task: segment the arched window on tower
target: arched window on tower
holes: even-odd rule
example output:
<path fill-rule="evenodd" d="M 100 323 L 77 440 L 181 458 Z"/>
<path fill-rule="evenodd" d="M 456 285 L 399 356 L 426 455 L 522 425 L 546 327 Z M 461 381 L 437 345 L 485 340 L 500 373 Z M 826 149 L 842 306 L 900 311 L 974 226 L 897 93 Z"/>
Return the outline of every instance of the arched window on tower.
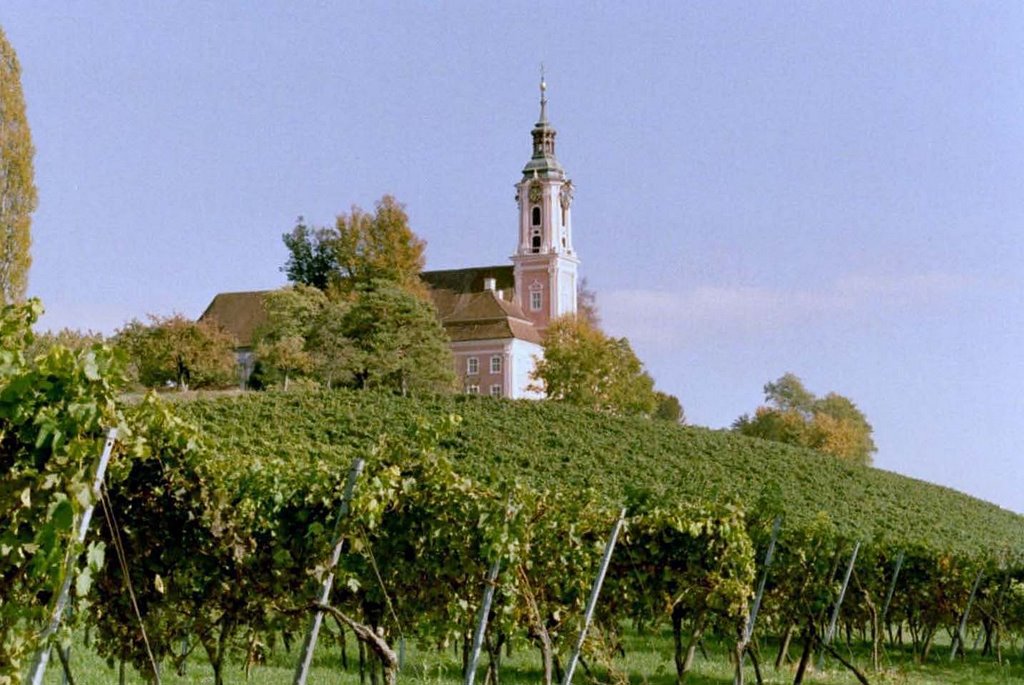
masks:
<path fill-rule="evenodd" d="M 538 206 L 534 206 L 532 210 L 532 226 L 541 226 L 541 208 Z"/>
<path fill-rule="evenodd" d="M 531 252 L 536 254 L 540 252 L 541 248 L 541 233 L 540 228 L 534 228 L 531 233 Z"/>

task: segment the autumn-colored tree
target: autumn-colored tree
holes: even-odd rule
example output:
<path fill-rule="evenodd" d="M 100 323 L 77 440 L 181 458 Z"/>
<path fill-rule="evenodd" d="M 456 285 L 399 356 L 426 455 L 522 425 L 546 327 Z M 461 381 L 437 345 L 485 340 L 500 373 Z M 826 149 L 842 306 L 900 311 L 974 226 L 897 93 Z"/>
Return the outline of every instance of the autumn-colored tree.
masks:
<path fill-rule="evenodd" d="M 31 215 L 37 203 L 33 163 L 34 149 L 27 120 L 20 78 L 20 67 L 17 57 L 4 32 L 0 28 L 0 303 L 20 302 L 24 299 L 31 260 L 30 250 L 31 240 L 30 233 Z"/>
<path fill-rule="evenodd" d="M 870 465 L 872 455 L 876 450 L 872 435 L 872 428 L 864 415 L 851 400 L 833 392 L 820 399 L 805 388 L 801 380 L 792 373 L 788 373 L 764 386 L 766 404 L 757 408 L 753 416 L 743 415 L 734 422 L 733 428 L 741 434 L 810 448 L 857 464 Z"/>
<path fill-rule="evenodd" d="M 621 415 L 652 415 L 657 408 L 658 400 L 653 387 L 653 380 L 644 370 L 626 338 L 613 338 L 606 335 L 582 318 L 569 316 L 554 320 L 547 329 L 544 341 L 544 358 L 539 360 L 532 375 L 532 388 L 545 393 L 548 398 Z"/>
<path fill-rule="evenodd" d="M 138 382 L 147 387 L 160 387 L 172 382 L 178 389 L 228 386 L 236 381 L 235 340 L 214 322 L 206 320 L 195 322 L 178 313 L 167 317 L 149 315 L 149 326 L 135 319 L 117 331 L 114 338 L 115 345 L 126 353 Z"/>
<path fill-rule="evenodd" d="M 47 354 L 52 348 L 63 348 L 77 353 L 91 348 L 97 345 L 102 345 L 105 341 L 103 334 L 93 331 L 84 331 L 68 328 L 63 328 L 56 332 L 50 331 L 36 332 L 31 344 L 26 347 L 25 354 L 27 359 L 33 359 L 37 356 Z"/>
<path fill-rule="evenodd" d="M 349 215 L 339 215 L 335 223 L 339 238 L 336 251 L 336 257 L 342 277 L 355 285 L 376 280 L 390 281 L 407 287 L 419 284 L 419 273 L 423 270 L 425 243 L 411 230 L 404 206 L 391 195 L 385 195 L 377 202 L 373 216 L 354 206 Z"/>
<path fill-rule="evenodd" d="M 385 195 L 377 202 L 373 214 L 353 205 L 349 214 L 339 214 L 332 228 L 309 228 L 301 218 L 294 229 L 282 237 L 290 255 L 283 269 L 292 282 L 315 286 L 321 289 L 335 288 L 346 298 L 373 281 L 390 281 L 419 295 L 424 295 L 426 291 L 418 277 L 423 268 L 425 243 L 411 230 L 404 206 L 391 195 Z"/>

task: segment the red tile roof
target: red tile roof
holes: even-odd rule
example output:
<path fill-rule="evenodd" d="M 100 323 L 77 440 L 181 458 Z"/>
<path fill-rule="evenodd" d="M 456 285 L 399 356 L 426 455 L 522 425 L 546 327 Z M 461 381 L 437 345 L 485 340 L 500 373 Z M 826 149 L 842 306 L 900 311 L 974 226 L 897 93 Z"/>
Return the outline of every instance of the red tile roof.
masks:
<path fill-rule="evenodd" d="M 433 289 L 430 294 L 444 326 L 452 341 L 516 338 L 540 344 L 541 338 L 518 304 L 504 299 L 492 291 L 457 293 L 451 290 Z"/>

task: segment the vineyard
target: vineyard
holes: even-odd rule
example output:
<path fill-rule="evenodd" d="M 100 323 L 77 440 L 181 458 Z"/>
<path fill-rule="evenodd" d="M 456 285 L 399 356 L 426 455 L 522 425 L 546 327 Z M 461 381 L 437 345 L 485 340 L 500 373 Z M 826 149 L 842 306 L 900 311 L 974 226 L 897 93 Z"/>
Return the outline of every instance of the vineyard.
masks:
<path fill-rule="evenodd" d="M 886 642 L 906 644 L 921 661 L 930 658 L 936 637 L 950 630 L 954 642 L 969 633 L 983 637 L 982 651 L 1002 660 L 1002 645 L 1024 627 L 1023 520 L 1018 516 L 951 490 L 880 471 L 850 466 L 815 453 L 720 432 L 596 414 L 561 405 L 468 398 L 414 400 L 362 393 L 328 393 L 306 395 L 253 395 L 227 400 L 193 403 L 184 407 L 218 455 L 231 487 L 244 492 L 253 471 L 279 475 L 287 466 L 308 463 L 311 471 L 333 462 L 335 483 L 353 453 L 416 455 L 426 449 L 481 492 L 470 499 L 496 506 L 516 502 L 517 517 L 489 512 L 492 528 L 477 529 L 457 547 L 470 555 L 456 562 L 445 544 L 436 568 L 413 570 L 412 585 L 456 567 L 459 575 L 442 583 L 465 599 L 466 611 L 449 613 L 428 635 L 434 640 L 456 640 L 469 630 L 487 560 L 500 556 L 516 569 L 503 575 L 500 642 L 518 637 L 538 646 L 545 675 L 563 644 L 549 644 L 542 627 L 554 616 L 577 615 L 603 539 L 620 504 L 631 511 L 621 553 L 613 562 L 598 621 L 609 633 L 624 620 L 636 625 L 671 625 L 677 674 L 685 674 L 704 635 L 731 638 L 740 652 L 758 577 L 766 576 L 761 623 L 752 634 L 772 637 L 778 653 L 761 656 L 781 664 L 792 654 L 801 674 L 824 637 L 853 547 L 859 550 L 839 624 L 847 634 L 868 639 L 874 667 Z M 776 518 L 782 522 L 772 567 L 765 575 L 763 560 Z M 430 545 L 396 558 L 430 560 Z M 393 624 L 422 623 L 427 607 L 420 607 L 407 619 Z M 473 527 L 480 512 L 468 512 L 456 518 Z M 490 548 L 486 536 L 500 533 L 505 545 Z M 397 587 L 406 582 L 396 577 L 384 585 Z M 279 479 L 273 487 L 292 489 Z"/>
<path fill-rule="evenodd" d="M 1024 552 L 1024 519 L 999 507 L 942 487 L 877 470 L 861 468 L 783 444 L 749 439 L 732 433 L 594 413 L 555 403 L 511 402 L 465 397 L 419 400 L 364 393 L 339 392 L 307 395 L 253 395 L 183 405 L 184 412 L 197 423 L 214 449 L 239 464 L 268 459 L 289 460 L 318 452 L 326 459 L 344 461 L 346 456 L 375 442 L 381 434 L 401 442 L 409 433 L 403 428 L 452 416 L 462 417 L 460 425 L 440 446 L 466 474 L 479 481 L 493 483 L 517 479 L 536 489 L 585 490 L 612 508 L 633 498 L 668 501 L 696 498 L 741 505 L 748 511 L 761 504 L 777 507 L 789 525 L 805 526 L 825 511 L 841 536 L 851 539 L 872 540 L 893 546 L 922 546 L 969 555 Z"/>
<path fill-rule="evenodd" d="M 0 513 L 0 683 L 19 683 L 49 634 L 41 630 L 53 616 L 62 618 L 57 644 L 86 641 L 102 660 L 154 682 L 203 667 L 219 685 L 235 667 L 251 675 L 276 659 L 301 660 L 311 621 L 320 619 L 333 644 L 347 638 L 364 679 L 391 684 L 397 680 L 406 653 L 447 655 L 458 673 L 481 656 L 482 680 L 498 685 L 509 662 L 532 653 L 532 680 L 553 683 L 573 667 L 576 642 L 582 641 L 581 679 L 623 683 L 637 635 L 664 636 L 658 672 L 683 681 L 708 647 L 730 654 L 731 682 L 758 679 L 779 667 L 795 684 L 811 678 L 825 663 L 842 665 L 860 682 L 871 682 L 896 653 L 926 664 L 958 658 L 1019 665 L 1024 625 L 1024 518 L 953 491 L 880 471 L 848 466 L 820 455 L 721 432 L 584 412 L 557 404 L 457 397 L 416 400 L 366 392 L 257 393 L 169 406 L 152 398 L 126 407 L 117 399 L 116 361 L 98 350 L 26 360 L 21 352 L 32 314 L 4 310 L 0 410 L 5 448 L 0 494 L 15 506 Z M 90 492 L 92 470 L 109 427 L 119 429 L 104 489 Z M 77 542 L 73 532 L 98 500 L 97 520 L 87 541 Z M 599 599 L 592 589 L 606 551 L 610 561 Z M 586 640 L 579 640 L 591 596 L 598 600 Z M 60 604 L 61 588 L 71 591 L 68 611 Z"/>

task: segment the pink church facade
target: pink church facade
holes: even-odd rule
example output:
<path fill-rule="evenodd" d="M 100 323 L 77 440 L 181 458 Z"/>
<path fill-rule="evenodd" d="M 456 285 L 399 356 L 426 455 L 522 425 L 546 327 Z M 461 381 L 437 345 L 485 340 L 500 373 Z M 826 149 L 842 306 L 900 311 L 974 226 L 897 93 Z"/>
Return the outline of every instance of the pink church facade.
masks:
<path fill-rule="evenodd" d="M 543 357 L 542 338 L 551 319 L 576 314 L 579 260 L 573 247 L 571 214 L 574 186 L 555 156 L 556 131 L 547 119 L 546 83 L 541 82 L 540 117 L 532 130 L 532 153 L 515 187 L 518 216 L 517 242 L 511 265 L 422 273 L 450 339 L 455 366 L 465 392 L 512 398 L 538 398 L 543 395 L 533 388 L 531 376 L 537 361 Z"/>

